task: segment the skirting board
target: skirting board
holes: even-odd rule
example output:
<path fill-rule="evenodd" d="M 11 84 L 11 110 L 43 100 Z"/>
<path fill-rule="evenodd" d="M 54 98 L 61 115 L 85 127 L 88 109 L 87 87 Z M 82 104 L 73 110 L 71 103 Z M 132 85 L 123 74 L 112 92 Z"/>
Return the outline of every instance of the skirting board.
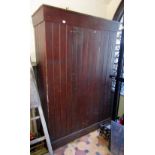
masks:
<path fill-rule="evenodd" d="M 105 120 L 104 121 L 98 122 L 88 127 L 72 133 L 64 137 L 52 142 L 53 141 L 51 141 L 53 149 L 57 149 L 57 148 L 62 146 L 80 137 L 89 133 L 90 132 L 99 128 L 99 124 L 103 123 L 101 124 L 103 124 L 107 123 L 111 121 L 111 118 L 109 118 Z"/>

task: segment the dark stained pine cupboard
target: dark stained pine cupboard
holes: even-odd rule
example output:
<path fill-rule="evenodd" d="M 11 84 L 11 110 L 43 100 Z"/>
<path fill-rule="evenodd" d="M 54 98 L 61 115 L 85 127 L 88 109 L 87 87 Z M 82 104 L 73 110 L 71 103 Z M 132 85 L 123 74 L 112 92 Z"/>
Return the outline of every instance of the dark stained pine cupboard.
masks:
<path fill-rule="evenodd" d="M 36 59 L 38 64 L 37 68 L 38 82 L 38 86 L 42 102 L 44 112 L 51 140 L 54 148 L 61 146 L 76 138 L 85 134 L 97 128 L 100 123 L 108 121 L 111 119 L 111 115 L 112 105 L 110 101 L 111 89 L 111 81 L 109 76 L 112 72 L 113 57 L 115 44 L 116 34 L 119 24 L 116 22 L 83 14 L 65 10 L 45 5 L 43 5 L 33 14 L 32 18 L 34 27 L 35 35 Z"/>

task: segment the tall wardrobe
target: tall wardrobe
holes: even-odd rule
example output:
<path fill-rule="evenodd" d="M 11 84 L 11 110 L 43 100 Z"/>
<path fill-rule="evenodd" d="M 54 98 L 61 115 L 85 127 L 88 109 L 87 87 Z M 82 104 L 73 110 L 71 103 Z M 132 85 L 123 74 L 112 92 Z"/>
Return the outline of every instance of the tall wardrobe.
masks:
<path fill-rule="evenodd" d="M 112 68 L 116 38 L 116 34 L 118 29 L 119 23 L 92 16 L 74 12 L 45 5 L 42 5 L 32 16 L 35 34 L 35 44 L 36 50 L 37 70 L 38 86 L 44 112 L 52 144 L 54 148 L 61 146 L 78 137 L 98 128 L 99 124 L 110 121 L 111 117 L 112 103 L 110 102 L 111 96 L 111 80 L 109 76 L 112 72 Z"/>

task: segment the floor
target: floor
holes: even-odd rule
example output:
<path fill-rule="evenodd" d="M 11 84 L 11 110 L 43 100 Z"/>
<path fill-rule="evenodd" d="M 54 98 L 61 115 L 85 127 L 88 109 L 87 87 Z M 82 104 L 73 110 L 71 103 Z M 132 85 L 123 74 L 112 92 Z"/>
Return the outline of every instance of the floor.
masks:
<path fill-rule="evenodd" d="M 100 131 L 96 130 L 78 139 L 77 139 L 70 143 L 54 151 L 54 155 L 111 155 L 111 154 L 108 148 L 108 142 L 106 140 L 99 136 L 99 132 Z"/>

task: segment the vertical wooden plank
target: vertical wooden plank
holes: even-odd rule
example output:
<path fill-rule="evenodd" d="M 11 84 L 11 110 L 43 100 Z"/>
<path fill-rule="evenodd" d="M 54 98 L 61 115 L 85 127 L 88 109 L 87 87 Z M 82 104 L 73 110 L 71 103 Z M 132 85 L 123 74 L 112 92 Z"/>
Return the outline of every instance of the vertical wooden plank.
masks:
<path fill-rule="evenodd" d="M 95 70 L 94 73 L 94 87 L 95 93 L 93 94 L 94 96 L 93 106 L 97 107 L 95 109 L 95 115 L 94 122 L 99 122 L 100 109 L 104 108 L 100 106 L 101 102 L 100 104 L 100 96 L 104 95 L 103 94 L 102 88 L 100 86 L 102 81 L 101 70 L 102 72 L 103 57 L 104 51 L 102 51 L 102 48 L 101 43 L 103 42 L 102 38 L 103 39 L 101 31 L 96 31 L 95 34 L 96 35 L 95 42 L 96 45 L 95 46 L 94 54 L 96 54 L 96 66 L 94 70 Z"/>
<path fill-rule="evenodd" d="M 104 91 L 106 90 L 105 87 L 105 76 L 106 66 L 107 52 L 106 52 L 108 48 L 108 33 L 103 31 L 101 31 L 100 34 L 101 34 L 100 51 L 100 61 L 99 59 L 100 63 L 100 71 L 98 77 L 99 75 L 99 96 L 100 94 L 99 101 L 100 99 L 99 104 L 100 102 L 99 111 L 99 121 L 103 121 L 101 120 L 105 119 L 105 113 L 106 109 L 104 105 L 105 105 L 104 100 Z"/>
<path fill-rule="evenodd" d="M 78 125 L 74 122 L 77 122 L 76 117 L 76 113 L 77 111 L 76 106 L 77 102 L 76 97 L 77 99 L 76 92 L 77 83 L 76 79 L 77 81 L 76 77 L 77 79 L 76 75 L 77 71 L 76 69 L 77 63 L 76 59 L 77 61 L 77 37 L 76 39 L 77 35 L 77 31 L 76 28 L 73 27 L 72 33 L 72 37 L 71 52 L 71 62 L 72 68 L 71 73 L 72 81 L 71 79 L 72 85 L 72 102 L 71 117 L 72 115 L 71 120 L 72 123 L 71 130 L 74 131 L 76 130 L 76 125 Z M 75 110 L 76 108 L 76 112 Z"/>
<path fill-rule="evenodd" d="M 106 99 L 107 97 L 106 103 L 107 101 L 107 117 L 112 115 L 111 111 L 112 109 L 112 104 L 110 99 L 111 95 L 111 79 L 109 77 L 111 73 L 112 75 L 112 66 L 114 59 L 114 51 L 116 39 L 116 34 L 111 32 L 109 36 L 110 37 L 109 41 L 109 45 L 108 50 L 110 54 L 108 60 L 109 58 L 109 62 L 107 64 L 107 68 L 106 66 L 107 71 L 106 80 L 106 87 L 107 91 L 105 95 Z"/>
<path fill-rule="evenodd" d="M 104 106 L 102 113 L 104 116 L 104 118 L 107 118 L 107 107 L 106 96 L 105 96 L 107 92 L 107 87 L 106 89 L 107 84 L 106 86 L 107 72 L 107 65 L 109 61 L 108 57 L 109 59 L 109 54 L 110 54 L 108 50 L 109 46 L 109 32 L 105 32 L 104 30 L 104 33 L 107 37 L 107 42 L 106 49 L 104 46 L 105 50 L 104 56 L 103 69 L 102 74 L 104 78 L 103 81 L 104 90 L 103 93 L 103 103 L 104 101 L 103 108 Z"/>
<path fill-rule="evenodd" d="M 88 86 L 87 88 L 88 71 L 88 52 L 89 54 L 88 47 L 89 33 L 87 29 L 81 28 L 80 29 L 80 35 L 81 33 L 80 43 L 81 45 L 79 53 L 81 53 L 78 56 L 79 66 L 78 71 L 79 69 L 78 84 L 78 106 L 79 110 L 78 112 L 80 117 L 79 118 L 79 128 L 83 128 L 87 126 L 88 124 L 89 119 L 87 118 L 89 117 L 88 113 L 89 109 L 88 111 L 86 104 L 87 106 L 88 95 L 87 97 L 87 92 Z"/>
<path fill-rule="evenodd" d="M 61 35 L 59 36 L 61 36 L 60 40 L 61 44 L 61 51 L 60 49 L 61 53 L 61 103 L 60 101 L 61 105 L 61 125 L 62 129 L 63 129 L 61 133 L 62 135 L 66 135 L 67 131 L 67 123 L 68 119 L 67 116 L 68 106 L 66 105 L 67 103 L 67 65 L 66 67 L 67 61 L 67 42 L 68 36 L 67 32 L 68 26 L 65 24 L 61 24 L 61 28 L 60 31 Z"/>
<path fill-rule="evenodd" d="M 72 117 L 71 113 L 72 114 L 73 98 L 72 87 L 73 89 L 72 82 L 72 67 L 73 69 L 72 62 L 72 34 L 73 36 L 72 28 L 71 26 L 67 26 L 66 32 L 67 34 L 67 45 L 66 60 L 66 71 L 67 69 L 66 76 L 66 86 L 67 84 L 66 93 L 66 99 L 67 113 L 66 111 L 67 117 L 66 123 L 67 129 L 67 134 L 71 133 L 72 131 L 73 133 L 72 126 Z"/>
<path fill-rule="evenodd" d="M 56 125 L 55 127 L 56 121 L 56 112 L 55 114 L 56 110 L 55 94 L 55 90 L 54 75 L 54 53 L 53 46 L 54 48 L 53 31 L 53 23 L 47 22 L 46 25 L 46 38 L 49 38 L 47 39 L 46 39 L 47 55 L 48 59 L 47 64 L 48 72 L 47 70 L 48 80 L 49 92 L 48 90 L 49 96 L 49 102 L 50 100 L 49 108 L 50 114 L 49 112 L 49 117 L 50 121 L 52 119 L 51 123 L 49 123 L 49 127 L 50 129 L 49 131 L 52 138 L 50 139 L 54 140 L 56 138 L 55 134 L 56 136 Z"/>
<path fill-rule="evenodd" d="M 55 124 L 56 134 L 55 133 L 57 139 L 60 135 L 59 134 L 61 131 L 60 116 L 61 118 L 60 113 L 60 61 L 59 50 L 60 46 L 59 37 L 59 24 L 53 24 L 53 69 L 54 81 L 55 101 L 54 99 L 55 103 L 55 122 L 54 126 Z"/>
<path fill-rule="evenodd" d="M 90 109 L 89 118 L 90 124 L 92 124 L 96 122 L 97 120 L 97 107 L 98 109 L 97 104 L 96 95 L 97 91 L 95 87 L 96 87 L 96 79 L 95 75 L 96 73 L 97 57 L 97 36 L 98 38 L 97 33 L 97 31 L 95 30 L 91 30 L 90 32 L 90 36 L 89 53 L 89 58 L 90 56 L 89 63 L 89 68 L 88 81 L 88 85 L 89 89 L 88 94 L 90 94 L 89 99 L 90 100 L 86 102 L 89 102 Z"/>

